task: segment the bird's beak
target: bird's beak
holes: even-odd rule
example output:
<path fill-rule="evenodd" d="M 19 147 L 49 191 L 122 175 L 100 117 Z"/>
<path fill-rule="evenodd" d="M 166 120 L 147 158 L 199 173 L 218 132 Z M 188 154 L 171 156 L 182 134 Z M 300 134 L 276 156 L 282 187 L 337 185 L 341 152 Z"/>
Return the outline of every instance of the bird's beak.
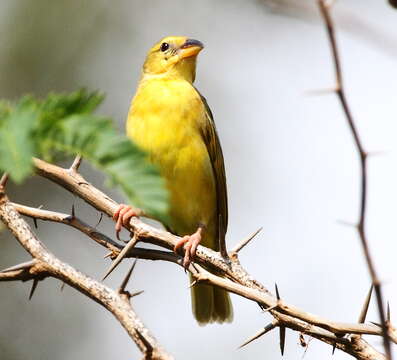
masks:
<path fill-rule="evenodd" d="M 204 46 L 200 41 L 193 39 L 187 39 L 184 44 L 180 47 L 180 58 L 186 58 L 194 56 L 198 54 L 204 47 Z"/>

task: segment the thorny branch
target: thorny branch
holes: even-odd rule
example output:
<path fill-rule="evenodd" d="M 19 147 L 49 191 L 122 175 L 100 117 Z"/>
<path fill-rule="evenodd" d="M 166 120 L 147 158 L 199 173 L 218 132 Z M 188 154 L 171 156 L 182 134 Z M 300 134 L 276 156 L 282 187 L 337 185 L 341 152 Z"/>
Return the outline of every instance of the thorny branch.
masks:
<path fill-rule="evenodd" d="M 308 313 L 292 305 L 288 304 L 281 298 L 274 296 L 262 285 L 257 281 L 240 265 L 237 254 L 228 259 L 224 259 L 220 254 L 200 245 L 197 250 L 196 262 L 190 265 L 189 270 L 193 275 L 196 283 L 203 282 L 218 286 L 257 303 L 274 318 L 274 323 L 280 328 L 288 328 L 316 338 L 341 350 L 359 359 L 384 359 L 383 355 L 377 351 L 358 335 L 382 335 L 382 330 L 379 326 L 361 323 L 353 324 L 334 322 Z M 85 201 L 100 211 L 111 217 L 117 208 L 117 203 L 92 185 L 77 172 L 73 173 L 57 166 L 35 159 L 36 173 L 60 185 Z M 16 209 L 21 213 L 34 218 L 65 223 L 85 233 L 98 243 L 111 251 L 111 257 L 115 258 L 124 247 L 73 216 L 37 209 L 15 204 Z M 151 243 L 167 249 L 173 249 L 178 237 L 167 232 L 152 227 L 133 217 L 127 229 L 135 234 L 136 239 L 141 243 Z M 127 257 L 141 258 L 170 261 L 181 265 L 181 257 L 176 255 L 171 252 L 138 248 L 134 248 L 128 253 Z M 390 326 L 389 335 L 397 344 L 397 331 Z"/>
<path fill-rule="evenodd" d="M 0 218 L 20 243 L 30 254 L 34 260 L 12 268 L 6 269 L 0 272 L 0 281 L 23 280 L 21 281 L 34 280 L 34 285 L 31 292 L 32 293 L 39 280 L 43 280 L 47 277 L 53 277 L 61 280 L 92 299 L 104 307 L 112 313 L 125 329 L 144 355 L 146 359 L 171 360 L 173 358 L 164 351 L 157 341 L 136 315 L 129 301 L 131 295 L 124 290 L 127 280 L 123 282 L 119 292 L 113 290 L 101 283 L 83 274 L 60 260 L 48 250 L 34 234 L 27 223 L 23 220 L 13 205 L 8 199 L 4 191 L 4 187 L 0 187 Z"/>
<path fill-rule="evenodd" d="M 368 268 L 376 295 L 378 310 L 380 318 L 383 336 L 383 341 L 387 359 L 392 360 L 390 340 L 388 336 L 388 322 L 385 315 L 381 286 L 370 252 L 365 229 L 367 204 L 367 161 L 368 153 L 365 151 L 354 120 L 346 98 L 344 87 L 339 54 L 335 36 L 335 32 L 332 19 L 330 13 L 330 8 L 333 3 L 326 0 L 318 0 L 319 7 L 326 26 L 327 32 L 331 47 L 335 70 L 336 82 L 336 93 L 339 99 L 346 117 L 360 160 L 361 184 L 361 199 L 359 221 L 357 227 L 363 250 Z"/>
<path fill-rule="evenodd" d="M 73 227 L 86 235 L 96 242 L 110 251 L 106 256 L 107 257 L 115 258 L 124 247 L 106 235 L 100 232 L 94 227 L 90 226 L 77 217 L 71 215 L 30 207 L 15 203 L 11 203 L 18 212 L 22 215 L 24 215 L 34 219 L 61 223 Z M 134 248 L 129 252 L 128 257 L 135 257 L 148 260 L 161 260 L 178 263 L 179 257 L 172 252 L 150 249 Z"/>

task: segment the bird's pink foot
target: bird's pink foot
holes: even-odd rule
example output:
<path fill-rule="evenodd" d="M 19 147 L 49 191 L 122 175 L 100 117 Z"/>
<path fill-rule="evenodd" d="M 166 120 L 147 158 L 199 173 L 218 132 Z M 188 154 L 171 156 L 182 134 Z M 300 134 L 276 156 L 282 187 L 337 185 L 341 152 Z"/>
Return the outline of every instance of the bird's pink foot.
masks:
<path fill-rule="evenodd" d="M 174 252 L 176 252 L 182 247 L 184 247 L 185 251 L 185 253 L 183 261 L 183 266 L 186 270 L 187 269 L 189 265 L 194 258 L 196 253 L 197 246 L 200 244 L 202 237 L 202 227 L 199 227 L 195 233 L 191 235 L 188 235 L 183 237 L 175 244 L 174 248 Z"/>
<path fill-rule="evenodd" d="M 137 217 L 141 216 L 143 212 L 142 211 L 141 209 L 130 206 L 131 205 L 120 204 L 113 216 L 113 220 L 117 221 L 115 227 L 117 239 L 119 239 L 120 241 L 119 234 L 123 225 L 127 227 L 132 217 Z"/>

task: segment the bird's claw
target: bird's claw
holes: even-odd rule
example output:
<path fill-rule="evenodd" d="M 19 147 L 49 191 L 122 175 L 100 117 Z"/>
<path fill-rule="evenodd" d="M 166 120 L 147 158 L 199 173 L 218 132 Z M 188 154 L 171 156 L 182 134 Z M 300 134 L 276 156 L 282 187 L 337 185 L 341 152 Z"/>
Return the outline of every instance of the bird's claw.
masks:
<path fill-rule="evenodd" d="M 115 228 L 116 234 L 117 239 L 120 240 L 120 239 L 119 235 L 122 229 L 123 225 L 127 227 L 132 217 L 138 217 L 142 214 L 142 210 L 138 208 L 133 207 L 129 205 L 124 204 L 120 204 L 113 216 L 113 220 L 117 221 L 116 222 Z"/>
<path fill-rule="evenodd" d="M 202 238 L 201 235 L 201 228 L 199 228 L 194 234 L 185 236 L 180 239 L 175 245 L 174 248 L 174 252 L 176 252 L 182 247 L 184 247 L 185 251 L 184 257 L 183 260 L 183 266 L 185 270 L 186 271 L 194 258 L 196 253 L 197 247 L 200 243 Z"/>

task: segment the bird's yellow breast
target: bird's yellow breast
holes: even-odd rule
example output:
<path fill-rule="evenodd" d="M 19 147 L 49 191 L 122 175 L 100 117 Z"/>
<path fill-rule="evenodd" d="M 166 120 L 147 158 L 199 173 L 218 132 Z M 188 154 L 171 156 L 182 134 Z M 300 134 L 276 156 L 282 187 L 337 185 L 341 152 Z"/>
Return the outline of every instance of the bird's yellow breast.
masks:
<path fill-rule="evenodd" d="M 166 79 L 154 77 L 141 81 L 131 105 L 127 122 L 127 134 L 139 146 L 148 152 L 152 162 L 159 165 L 161 173 L 165 177 L 171 196 L 171 228 L 180 235 L 192 234 L 200 223 L 212 228 L 216 217 L 216 194 L 213 170 L 206 146 L 202 138 L 201 129 L 205 121 L 205 108 L 198 93 L 188 81 L 180 79 Z M 203 240 L 204 245 L 216 237 L 209 228 L 208 238 Z"/>

